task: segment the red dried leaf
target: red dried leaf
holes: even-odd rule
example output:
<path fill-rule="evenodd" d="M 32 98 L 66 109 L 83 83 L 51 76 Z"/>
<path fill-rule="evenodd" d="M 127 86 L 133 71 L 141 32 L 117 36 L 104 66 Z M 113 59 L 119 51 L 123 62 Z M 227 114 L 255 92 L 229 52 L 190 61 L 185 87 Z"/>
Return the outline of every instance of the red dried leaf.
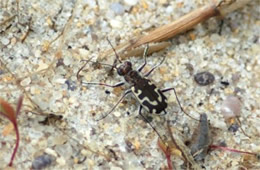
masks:
<path fill-rule="evenodd" d="M 13 107 L 7 102 L 4 100 L 0 98 L 0 113 L 8 119 L 9 119 L 12 124 L 13 124 L 16 135 L 16 144 L 10 160 L 9 166 L 13 166 L 12 165 L 14 158 L 19 146 L 19 140 L 20 140 L 18 127 L 17 122 L 17 116 L 19 113 L 22 105 L 23 97 L 24 96 L 21 96 L 18 101 L 16 109 L 16 111 L 14 111 Z"/>
<path fill-rule="evenodd" d="M 0 98 L 0 114 L 4 115 L 7 119 L 8 118 L 14 125 L 14 122 L 16 122 L 16 114 L 12 106 L 7 102 Z"/>
<path fill-rule="evenodd" d="M 166 157 L 167 161 L 168 167 L 169 170 L 173 170 L 173 166 L 171 160 L 171 151 L 170 147 L 164 144 L 162 140 L 158 139 L 158 142 L 157 143 L 159 147 L 164 153 Z"/>
<path fill-rule="evenodd" d="M 257 154 L 252 152 L 242 151 L 235 149 L 221 146 L 215 145 L 211 145 L 208 147 L 211 147 L 209 148 L 213 150 L 214 149 L 221 149 L 219 150 L 234 152 L 244 154 L 254 155 L 257 156 Z"/>

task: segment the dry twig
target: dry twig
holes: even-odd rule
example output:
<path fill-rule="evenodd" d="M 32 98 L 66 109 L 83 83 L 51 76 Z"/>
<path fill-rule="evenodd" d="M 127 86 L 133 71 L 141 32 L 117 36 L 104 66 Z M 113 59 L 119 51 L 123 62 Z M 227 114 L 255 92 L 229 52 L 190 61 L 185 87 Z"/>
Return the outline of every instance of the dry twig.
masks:
<path fill-rule="evenodd" d="M 223 17 L 229 13 L 233 11 L 246 5 L 251 0 L 213 0 L 211 3 L 193 11 L 166 25 L 164 25 L 150 32 L 146 35 L 136 37 L 116 46 L 115 49 L 120 53 L 121 51 L 120 57 L 123 53 L 123 56 L 130 56 L 131 53 L 133 53 L 132 49 L 140 46 L 144 44 L 151 43 L 159 42 L 168 40 L 179 34 L 191 29 L 198 24 L 203 22 L 207 20 L 212 17 L 220 16 Z M 112 54 L 112 50 L 108 50 L 104 52 L 98 57 L 101 59 Z"/>

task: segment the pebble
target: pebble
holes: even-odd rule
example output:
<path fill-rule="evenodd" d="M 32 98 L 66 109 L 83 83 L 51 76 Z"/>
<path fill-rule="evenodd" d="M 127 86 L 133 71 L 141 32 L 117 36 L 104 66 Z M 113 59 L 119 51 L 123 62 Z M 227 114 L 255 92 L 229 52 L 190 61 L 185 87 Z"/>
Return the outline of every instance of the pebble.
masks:
<path fill-rule="evenodd" d="M 235 96 L 231 95 L 227 97 L 223 102 L 221 108 L 221 112 L 226 119 L 234 117 L 239 116 L 241 111 L 241 104 L 240 100 Z"/>
<path fill-rule="evenodd" d="M 56 158 L 58 159 L 56 160 L 59 165 L 64 166 L 66 164 L 66 160 L 62 157 L 58 157 L 60 158 Z"/>
<path fill-rule="evenodd" d="M 214 82 L 215 78 L 213 74 L 209 72 L 202 72 L 198 73 L 194 75 L 194 79 L 196 83 L 202 86 L 205 86 L 210 84 Z"/>
<path fill-rule="evenodd" d="M 76 82 L 70 80 L 66 80 L 65 83 L 66 85 L 67 83 L 68 88 L 67 86 L 68 90 L 74 91 L 77 87 Z"/>
<path fill-rule="evenodd" d="M 39 66 L 36 71 L 38 71 L 43 70 L 48 68 L 48 65 L 47 64 L 42 62 L 43 61 L 40 61 Z"/>
<path fill-rule="evenodd" d="M 48 166 L 50 166 L 54 158 L 50 155 L 46 154 L 39 156 L 35 158 L 35 159 L 32 163 L 32 169 L 35 170 L 43 169 L 47 167 Z"/>
<path fill-rule="evenodd" d="M 45 151 L 46 153 L 55 157 L 57 157 L 57 155 L 56 151 L 50 148 L 46 148 Z"/>
<path fill-rule="evenodd" d="M 172 6 L 168 6 L 166 9 L 166 13 L 171 14 L 173 11 L 174 10 Z"/>
<path fill-rule="evenodd" d="M 210 38 L 213 42 L 217 42 L 216 43 L 221 41 L 221 38 L 218 34 L 214 33 L 210 36 Z"/>
<path fill-rule="evenodd" d="M 1 37 L 1 43 L 4 45 L 8 45 L 10 42 L 11 41 L 7 38 L 3 37 L 2 39 Z"/>
<path fill-rule="evenodd" d="M 239 127 L 239 125 L 237 124 L 232 124 L 228 129 L 228 131 L 234 132 L 238 131 Z"/>
<path fill-rule="evenodd" d="M 122 168 L 118 167 L 111 167 L 110 170 L 122 170 Z"/>
<path fill-rule="evenodd" d="M 124 6 L 119 3 L 115 2 L 117 3 L 112 3 L 110 6 L 110 8 L 114 13 L 119 15 L 124 13 L 124 10 L 125 12 Z"/>
<path fill-rule="evenodd" d="M 22 86 L 26 86 L 30 84 L 31 83 L 31 79 L 32 78 L 28 77 L 24 79 L 23 79 L 20 84 Z"/>
<path fill-rule="evenodd" d="M 110 25 L 114 28 L 122 28 L 123 24 L 122 22 L 115 19 L 111 19 L 110 21 Z"/>
<path fill-rule="evenodd" d="M 121 115 L 121 113 L 119 112 L 114 112 L 114 114 L 116 117 L 120 117 Z"/>
<path fill-rule="evenodd" d="M 133 6 L 137 4 L 138 0 L 124 0 L 124 1 L 126 5 Z"/>
<path fill-rule="evenodd" d="M 73 61 L 72 57 L 64 57 L 64 60 L 63 61 L 64 65 L 68 66 L 71 65 L 72 61 Z"/>

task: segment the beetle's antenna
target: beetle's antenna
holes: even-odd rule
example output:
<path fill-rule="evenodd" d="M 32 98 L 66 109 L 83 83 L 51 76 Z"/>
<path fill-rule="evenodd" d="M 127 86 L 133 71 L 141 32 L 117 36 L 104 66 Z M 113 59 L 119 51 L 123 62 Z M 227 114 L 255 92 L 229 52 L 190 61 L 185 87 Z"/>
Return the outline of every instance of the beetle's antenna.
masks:
<path fill-rule="evenodd" d="M 117 53 L 110 40 L 107 38 L 108 43 L 109 43 L 113 50 L 116 56 L 116 59 L 121 63 L 123 62 L 119 59 L 119 55 Z M 115 61 L 113 65 L 115 65 L 116 61 Z"/>
<path fill-rule="evenodd" d="M 82 61 L 86 61 L 86 63 L 78 70 L 77 75 L 77 79 L 79 82 L 79 77 L 80 79 L 79 75 L 80 73 L 88 63 L 89 62 L 90 62 L 93 57 L 89 58 L 91 59 L 85 60 L 80 60 Z"/>
<path fill-rule="evenodd" d="M 96 61 L 82 60 L 81 61 L 81 62 L 85 61 L 86 62 L 98 63 L 98 64 L 110 67 L 113 67 L 113 65 L 105 63 L 103 63 Z"/>
<path fill-rule="evenodd" d="M 96 62 L 90 60 L 94 57 L 89 58 L 91 59 L 85 60 L 81 60 L 81 62 L 85 62 L 85 64 L 78 70 L 77 75 L 77 79 L 79 82 L 80 74 L 79 76 L 80 73 L 89 62 L 95 63 Z M 114 65 L 103 63 L 99 63 L 98 61 L 98 64 L 110 67 L 113 69 L 114 67 Z"/>

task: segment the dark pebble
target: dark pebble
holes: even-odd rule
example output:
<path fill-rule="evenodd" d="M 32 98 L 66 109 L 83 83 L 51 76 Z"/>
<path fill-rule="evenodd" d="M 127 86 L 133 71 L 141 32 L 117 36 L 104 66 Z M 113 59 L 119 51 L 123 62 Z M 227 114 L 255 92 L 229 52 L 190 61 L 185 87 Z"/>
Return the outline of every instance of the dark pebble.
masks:
<path fill-rule="evenodd" d="M 229 84 L 229 82 L 225 81 L 221 81 L 221 84 L 225 86 L 226 88 Z"/>
<path fill-rule="evenodd" d="M 239 125 L 237 124 L 232 124 L 228 129 L 228 131 L 234 132 L 238 131 L 239 127 Z"/>
<path fill-rule="evenodd" d="M 70 80 L 66 80 L 65 83 L 66 85 L 67 83 L 68 89 L 69 90 L 74 91 L 77 87 L 75 82 Z"/>
<path fill-rule="evenodd" d="M 107 94 L 108 94 L 112 93 L 108 90 L 105 90 L 106 95 Z"/>
<path fill-rule="evenodd" d="M 226 147 L 227 147 L 227 145 L 225 141 L 220 141 L 219 144 L 219 146 Z"/>
<path fill-rule="evenodd" d="M 205 86 L 210 84 L 214 82 L 215 78 L 213 74 L 209 72 L 202 72 L 198 73 L 194 75 L 194 79 L 196 83 L 202 86 Z"/>
<path fill-rule="evenodd" d="M 46 154 L 39 156 L 35 158 L 35 159 L 32 163 L 32 169 L 34 170 L 38 170 L 46 168 L 48 166 L 50 166 L 53 160 L 53 157 L 47 154 Z"/>
<path fill-rule="evenodd" d="M 256 156 L 259 161 L 260 161 L 260 155 L 259 152 Z"/>

